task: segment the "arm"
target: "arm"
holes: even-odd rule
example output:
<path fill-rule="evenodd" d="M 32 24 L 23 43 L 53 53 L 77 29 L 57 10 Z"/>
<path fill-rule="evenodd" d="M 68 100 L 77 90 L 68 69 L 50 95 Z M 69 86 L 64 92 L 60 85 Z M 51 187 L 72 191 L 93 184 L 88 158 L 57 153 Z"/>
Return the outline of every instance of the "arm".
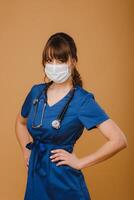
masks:
<path fill-rule="evenodd" d="M 20 113 L 19 112 L 16 118 L 15 125 L 15 133 L 20 146 L 24 157 L 24 159 L 26 163 L 26 165 L 28 164 L 28 160 L 30 155 L 30 151 L 32 151 L 28 149 L 24 146 L 31 141 L 31 137 L 28 131 L 26 126 L 27 118 L 22 117 Z"/>
<path fill-rule="evenodd" d="M 97 127 L 103 135 L 108 141 L 101 147 L 95 152 L 85 157 L 80 159 L 79 166 L 80 169 L 83 168 L 94 165 L 95 164 L 105 160 L 111 157 L 118 152 L 123 149 L 127 147 L 127 140 L 125 135 L 122 131 L 112 119 L 109 119 L 105 121 L 97 126 Z"/>

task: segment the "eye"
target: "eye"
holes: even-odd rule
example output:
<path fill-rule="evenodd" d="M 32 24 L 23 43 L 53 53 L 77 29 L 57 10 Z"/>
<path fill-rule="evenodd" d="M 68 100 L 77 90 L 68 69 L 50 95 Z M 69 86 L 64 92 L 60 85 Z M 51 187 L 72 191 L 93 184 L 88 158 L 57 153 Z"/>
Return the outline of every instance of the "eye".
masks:
<path fill-rule="evenodd" d="M 46 62 L 50 63 L 48 62 L 52 62 L 52 60 L 48 58 L 47 57 Z"/>
<path fill-rule="evenodd" d="M 60 63 L 64 63 L 64 60 L 63 59 L 59 59 L 58 62 Z"/>

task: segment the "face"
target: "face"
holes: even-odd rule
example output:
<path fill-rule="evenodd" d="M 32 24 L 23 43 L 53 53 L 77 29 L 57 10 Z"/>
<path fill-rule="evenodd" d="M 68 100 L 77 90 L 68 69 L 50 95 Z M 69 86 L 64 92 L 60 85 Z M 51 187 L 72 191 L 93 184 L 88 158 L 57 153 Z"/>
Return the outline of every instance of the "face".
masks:
<path fill-rule="evenodd" d="M 46 61 L 45 64 L 59 64 L 56 66 L 50 66 L 46 66 L 44 70 L 45 70 L 45 72 L 47 75 L 48 79 L 52 80 L 57 83 L 63 83 L 63 82 L 65 83 L 69 81 L 69 82 L 71 81 L 72 83 L 72 78 L 71 76 L 74 65 L 74 63 L 73 59 L 71 59 L 70 55 L 68 59 L 67 61 L 68 62 L 66 62 L 61 59 L 59 59 L 51 58 L 50 54 L 49 53 L 49 57 Z M 65 65 L 63 66 L 62 65 L 63 64 L 67 64 L 69 69 L 68 73 L 65 69 L 64 71 L 65 68 Z M 54 67 L 53 70 L 54 70 L 53 72 L 48 68 L 53 67 Z M 62 68 L 60 68 L 61 67 L 63 67 L 63 70 L 62 72 Z M 60 69 L 61 69 L 61 75 L 60 73 Z M 57 73 L 55 70 L 57 69 Z M 61 66 L 59 65 L 61 64 Z M 54 68 L 56 67 L 56 69 Z M 59 68 L 57 68 L 58 66 Z"/>

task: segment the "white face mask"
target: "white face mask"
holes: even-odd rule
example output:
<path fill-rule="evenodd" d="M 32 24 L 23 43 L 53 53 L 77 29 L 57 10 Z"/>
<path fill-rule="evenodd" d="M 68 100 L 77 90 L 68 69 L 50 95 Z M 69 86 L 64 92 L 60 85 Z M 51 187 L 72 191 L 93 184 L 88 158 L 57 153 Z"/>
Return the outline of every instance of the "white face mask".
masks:
<path fill-rule="evenodd" d="M 68 65 L 68 64 L 65 63 L 61 64 L 54 64 L 46 63 L 45 66 L 44 70 L 47 76 L 50 80 L 52 80 L 57 83 L 61 83 L 67 80 L 71 74 L 71 70 Z"/>

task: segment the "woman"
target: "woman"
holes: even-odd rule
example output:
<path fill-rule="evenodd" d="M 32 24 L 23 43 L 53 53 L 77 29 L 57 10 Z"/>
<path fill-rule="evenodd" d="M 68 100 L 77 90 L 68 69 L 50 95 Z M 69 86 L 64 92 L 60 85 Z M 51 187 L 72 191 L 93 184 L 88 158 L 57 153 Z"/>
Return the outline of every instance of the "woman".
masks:
<path fill-rule="evenodd" d="M 48 82 L 33 85 L 33 86 L 26 97 L 21 109 L 16 120 L 16 134 L 22 150 L 28 171 L 28 176 L 24 200 L 90 200 L 91 196 L 89 192 L 81 169 L 98 163 L 107 159 L 119 151 L 127 146 L 127 141 L 125 135 L 110 117 L 98 103 L 95 99 L 94 94 L 86 90 L 82 86 L 82 80 L 76 66 L 78 60 L 77 55 L 77 51 L 75 43 L 72 37 L 65 33 L 61 32 L 52 35 L 48 40 L 43 51 L 42 58 L 42 63 L 44 67 L 45 78 L 47 78 Z M 97 127 L 108 141 L 99 149 L 97 151 L 82 158 L 78 158 L 73 151 L 74 144 L 83 133 L 85 127 L 88 131 Z"/>

